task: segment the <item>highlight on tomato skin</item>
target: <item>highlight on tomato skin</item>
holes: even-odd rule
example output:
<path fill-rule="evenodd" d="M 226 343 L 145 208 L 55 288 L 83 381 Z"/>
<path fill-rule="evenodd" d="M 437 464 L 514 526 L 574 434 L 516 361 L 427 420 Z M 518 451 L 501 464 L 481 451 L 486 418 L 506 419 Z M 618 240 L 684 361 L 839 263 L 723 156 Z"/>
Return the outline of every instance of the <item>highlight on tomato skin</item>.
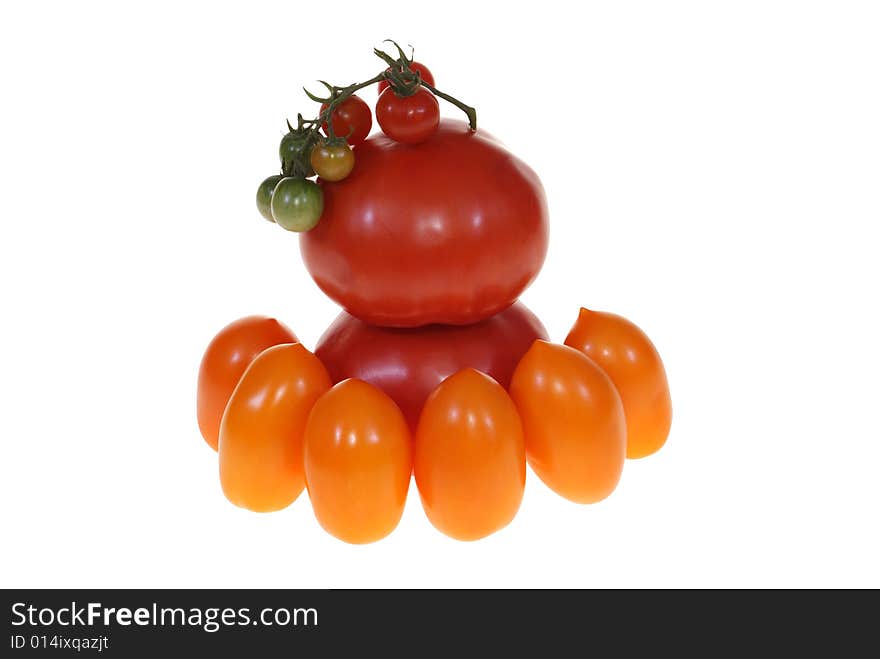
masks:
<path fill-rule="evenodd" d="M 264 350 L 274 345 L 299 342 L 297 338 L 289 328 L 275 319 L 264 316 L 254 315 L 241 318 L 225 326 L 210 342 L 201 361 L 198 375 L 197 396 L 197 420 L 202 435 L 208 445 L 217 450 L 221 419 L 230 396 L 248 365 Z"/>
<path fill-rule="evenodd" d="M 235 505 L 256 512 L 270 512 L 283 509 L 297 499 L 304 487 L 303 460 L 303 439 L 307 417 L 315 401 L 332 386 L 329 375 L 317 358 L 300 343 L 274 346 L 260 353 L 248 367 L 232 394 L 221 422 L 219 437 L 219 474 L 224 495 Z"/>
<path fill-rule="evenodd" d="M 579 350 L 596 362 L 609 376 L 620 394 L 625 412 L 627 428 L 627 457 L 633 459 L 652 455 L 665 444 L 671 427 L 672 405 L 665 368 L 658 352 L 646 334 L 632 322 L 618 315 L 581 308 L 578 319 L 565 340 L 565 344 Z"/>
<path fill-rule="evenodd" d="M 402 515 L 412 474 L 411 439 L 409 429 L 401 411 L 387 395 L 377 388 L 360 380 L 350 379 L 339 383 L 318 399 L 311 411 L 306 426 L 304 448 L 304 467 L 306 484 L 316 518 L 324 529 L 341 540 L 355 544 L 369 543 L 382 539 L 395 529 Z"/>
<path fill-rule="evenodd" d="M 516 515 L 522 499 L 526 476 L 525 446 L 520 418 L 513 401 L 501 385 L 484 373 L 468 368 L 449 377 L 429 397 L 422 412 L 414 442 L 414 475 L 424 510 L 432 524 L 443 533 L 458 540 L 478 540 L 506 527 Z"/>
<path fill-rule="evenodd" d="M 622 402 L 610 378 L 591 360 L 582 353 L 570 347 L 537 340 L 520 362 L 512 378 L 510 392 L 522 420 L 528 462 L 542 481 L 561 496 L 578 503 L 595 503 L 607 497 L 617 486 L 625 462 L 626 444 L 626 427 Z"/>

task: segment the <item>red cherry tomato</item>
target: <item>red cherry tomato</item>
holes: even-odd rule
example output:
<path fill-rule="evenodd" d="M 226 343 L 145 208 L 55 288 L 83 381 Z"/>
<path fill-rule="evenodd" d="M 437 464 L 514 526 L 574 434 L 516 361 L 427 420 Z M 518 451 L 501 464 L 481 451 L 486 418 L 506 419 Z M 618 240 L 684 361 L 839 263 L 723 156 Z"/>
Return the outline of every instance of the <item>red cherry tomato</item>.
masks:
<path fill-rule="evenodd" d="M 217 451 L 220 422 L 230 396 L 248 365 L 265 349 L 278 344 L 299 342 L 291 330 L 273 318 L 262 316 L 249 316 L 233 322 L 222 329 L 210 343 L 202 359 L 198 377 L 197 400 L 197 416 L 200 430 L 206 442 Z"/>
<path fill-rule="evenodd" d="M 605 498 L 614 490 L 620 478 L 626 454 L 626 430 L 623 406 L 618 393 L 610 379 L 596 364 L 580 352 L 567 346 L 537 341 L 522 359 L 513 376 L 510 391 L 522 419 L 528 460 L 535 472 L 549 487 L 562 496 L 578 503 L 593 503 Z"/>
<path fill-rule="evenodd" d="M 434 323 L 466 325 L 487 318 L 512 304 L 536 276 L 544 260 L 548 242 L 548 217 L 544 191 L 535 173 L 483 131 L 471 132 L 464 122 L 443 120 L 435 137 L 413 149 L 376 134 L 356 148 L 358 165 L 343 182 L 322 184 L 324 203 L 321 223 L 299 237 L 306 267 L 321 289 L 350 313 L 367 322 L 386 326 L 411 327 Z"/>
<path fill-rule="evenodd" d="M 316 518 L 325 530 L 343 541 L 358 544 L 372 542 L 385 537 L 396 527 L 402 514 L 411 478 L 411 442 L 408 428 L 401 412 L 390 398 L 375 387 L 359 380 L 347 380 L 338 384 L 320 398 L 313 407 L 306 426 L 304 460 L 306 482 Z"/>
<path fill-rule="evenodd" d="M 525 448 L 521 422 L 513 402 L 505 390 L 493 379 L 473 369 L 465 369 L 445 380 L 429 398 L 421 415 L 414 443 L 414 474 L 424 509 L 431 523 L 443 533 L 460 540 L 476 540 L 501 529 L 513 519 L 520 506 L 526 479 Z"/>
<path fill-rule="evenodd" d="M 440 119 L 439 103 L 434 95 L 426 89 L 421 87 L 409 96 L 399 96 L 389 87 L 379 97 L 376 107 L 376 118 L 381 128 L 386 135 L 397 142 L 410 145 L 415 145 L 426 141 L 436 133 Z"/>
<path fill-rule="evenodd" d="M 581 351 L 597 363 L 609 376 L 620 394 L 625 412 L 627 431 L 627 458 L 637 458 L 647 456 L 659 450 L 665 443 L 671 426 L 672 406 L 665 370 L 658 352 L 648 337 L 634 324 L 622 317 L 608 313 L 592 311 L 582 308 L 574 326 L 564 343 Z"/>
<path fill-rule="evenodd" d="M 413 71 L 419 73 L 422 80 L 426 81 L 430 85 L 434 86 L 435 82 L 433 75 L 427 67 L 419 62 L 414 61 L 409 64 L 409 68 Z M 378 83 L 378 94 L 381 95 L 385 89 L 389 87 L 389 84 L 387 80 L 383 80 Z"/>
<path fill-rule="evenodd" d="M 315 401 L 332 386 L 329 375 L 317 358 L 299 343 L 274 346 L 260 353 L 248 367 L 232 394 L 222 419 L 219 437 L 220 480 L 225 495 L 232 503 L 256 512 L 269 512 L 283 509 L 297 498 L 304 487 L 303 464 L 303 437 L 307 418 Z"/>
<path fill-rule="evenodd" d="M 414 432 L 425 399 L 441 382 L 461 369 L 470 367 L 488 374 L 506 388 L 519 360 L 537 338 L 547 338 L 546 331 L 538 319 L 521 302 L 484 321 L 470 326 L 432 326 L 410 329 L 383 328 L 367 324 L 346 313 L 341 313 L 320 339 L 315 352 L 328 369 L 334 382 L 353 377 L 367 381 L 385 391 L 400 407 Z"/>
<path fill-rule="evenodd" d="M 361 144 L 368 136 L 372 127 L 372 116 L 369 105 L 365 101 L 355 94 L 342 101 L 334 110 L 331 118 L 334 132 L 337 137 L 345 138 L 350 145 L 355 146 Z M 327 108 L 327 104 L 322 104 L 320 110 L 322 114 Z M 326 121 L 322 126 L 326 134 L 328 128 Z"/>

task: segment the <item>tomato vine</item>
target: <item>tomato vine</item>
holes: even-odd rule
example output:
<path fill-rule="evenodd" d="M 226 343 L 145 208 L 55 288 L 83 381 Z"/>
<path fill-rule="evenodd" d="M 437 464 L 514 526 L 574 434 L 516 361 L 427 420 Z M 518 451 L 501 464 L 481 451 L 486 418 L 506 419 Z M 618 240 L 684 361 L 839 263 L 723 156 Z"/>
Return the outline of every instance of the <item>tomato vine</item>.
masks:
<path fill-rule="evenodd" d="M 392 40 L 386 40 L 394 45 L 398 54 L 396 58 L 375 47 L 373 53 L 388 65 L 386 69 L 368 80 L 344 86 L 333 85 L 323 80 L 317 81 L 327 89 L 328 96 L 321 97 L 304 88 L 304 92 L 312 100 L 323 105 L 324 109 L 314 119 L 306 119 L 298 113 L 296 127 L 287 122 L 289 133 L 284 137 L 301 145 L 294 157 L 288 159 L 282 158 L 282 174 L 286 176 L 305 177 L 313 175 L 309 159 L 312 148 L 322 140 L 332 142 L 344 137 L 335 134 L 331 118 L 335 110 L 346 100 L 362 89 L 386 80 L 398 96 L 411 96 L 422 86 L 436 96 L 456 106 L 466 114 L 471 131 L 477 129 L 476 109 L 448 94 L 439 90 L 420 76 L 419 72 L 410 68 L 413 61 L 412 51 L 408 56 L 398 44 Z M 326 138 L 319 132 L 325 126 Z"/>
<path fill-rule="evenodd" d="M 416 122 L 411 121 L 402 129 L 399 121 L 400 105 L 383 104 L 381 113 L 377 105 L 377 119 L 388 137 L 413 145 L 431 136 L 439 124 L 439 108 L 435 96 L 455 105 L 465 113 L 472 131 L 477 127 L 476 109 L 435 88 L 432 80 L 424 80 L 418 65 L 395 41 L 385 40 L 396 46 L 397 58 L 375 47 L 374 52 L 388 67 L 368 80 L 344 86 L 333 85 L 323 80 L 318 81 L 327 89 L 327 97 L 321 97 L 304 88 L 306 95 L 322 106 L 316 118 L 307 119 L 298 113 L 295 127 L 287 120 L 288 131 L 280 142 L 281 174 L 268 177 L 259 185 L 256 197 L 258 210 L 263 217 L 290 231 L 308 231 L 319 222 L 323 207 L 323 192 L 317 182 L 309 180 L 316 175 L 325 181 L 339 181 L 347 177 L 356 162 L 351 148 L 363 141 L 369 133 L 372 120 L 369 106 L 355 93 L 371 85 L 386 82 L 391 90 L 383 91 L 380 97 L 422 107 L 430 106 L 430 114 L 420 113 Z M 344 129 L 348 130 L 348 135 L 336 135 Z M 404 110 L 403 117 L 412 116 Z"/>

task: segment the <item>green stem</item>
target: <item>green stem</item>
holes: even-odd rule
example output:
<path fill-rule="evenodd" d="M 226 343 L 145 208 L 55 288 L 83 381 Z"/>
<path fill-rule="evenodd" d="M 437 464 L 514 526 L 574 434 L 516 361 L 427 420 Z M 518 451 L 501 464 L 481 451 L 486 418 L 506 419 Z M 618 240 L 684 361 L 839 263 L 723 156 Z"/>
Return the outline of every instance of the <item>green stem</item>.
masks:
<path fill-rule="evenodd" d="M 338 94 L 334 95 L 328 104 L 326 109 L 315 119 L 313 125 L 316 129 L 326 122 L 329 128 L 329 119 L 335 109 L 345 100 L 361 89 L 377 83 L 384 79 L 384 72 L 367 81 L 350 85 L 341 89 Z"/>
<path fill-rule="evenodd" d="M 436 96 L 456 106 L 466 114 L 472 131 L 477 130 L 477 116 L 474 108 L 443 92 L 423 80 L 408 67 L 413 62 L 393 40 L 400 56 L 397 60 L 375 48 L 374 53 L 385 61 L 389 68 L 366 81 L 341 87 L 320 81 L 331 94 L 325 99 L 315 95 L 305 89 L 306 93 L 313 101 L 328 105 L 315 119 L 303 119 L 302 115 L 298 115 L 297 127 L 296 131 L 307 138 L 307 146 L 310 140 L 316 142 L 321 139 L 320 132 L 323 125 L 327 123 L 327 137 L 331 140 L 338 139 L 333 130 L 331 118 L 335 109 L 358 91 L 387 79 L 397 94 L 413 94 L 420 84 Z M 285 175 L 305 176 L 309 169 L 307 161 L 284 163 L 282 168 Z M 291 132 L 295 131 L 288 121 L 288 127 Z"/>
<path fill-rule="evenodd" d="M 453 97 L 440 91 L 430 84 L 425 81 L 420 79 L 420 84 L 437 96 L 456 106 L 464 112 L 468 117 L 470 128 L 474 132 L 477 128 L 477 117 L 475 108 L 467 105 Z"/>

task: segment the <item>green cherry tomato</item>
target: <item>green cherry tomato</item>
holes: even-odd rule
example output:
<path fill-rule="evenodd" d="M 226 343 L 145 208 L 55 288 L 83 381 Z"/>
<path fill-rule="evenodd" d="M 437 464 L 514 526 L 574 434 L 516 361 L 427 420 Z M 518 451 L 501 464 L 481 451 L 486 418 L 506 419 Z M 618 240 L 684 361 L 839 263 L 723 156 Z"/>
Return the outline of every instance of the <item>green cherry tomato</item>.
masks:
<path fill-rule="evenodd" d="M 310 158 L 311 166 L 320 178 L 327 181 L 336 182 L 345 179 L 352 171 L 355 161 L 355 156 L 350 146 L 346 143 L 331 144 L 319 143 L 312 150 Z"/>
<path fill-rule="evenodd" d="M 292 162 L 296 162 L 307 169 L 304 173 L 305 176 L 313 176 L 314 172 L 309 165 L 309 155 L 313 142 L 304 134 L 300 134 L 293 132 L 289 132 L 282 138 L 279 149 L 279 153 L 282 165 Z"/>
<path fill-rule="evenodd" d="M 270 204 L 272 215 L 277 224 L 290 231 L 304 232 L 312 229 L 319 221 L 323 208 L 323 193 L 320 187 L 314 182 L 300 178 L 287 177 L 282 179 L 277 185 L 272 195 Z"/>
<path fill-rule="evenodd" d="M 257 208 L 262 216 L 271 222 L 275 222 L 270 208 L 272 194 L 277 184 L 283 178 L 283 175 L 274 175 L 265 179 L 260 185 L 257 192 L 256 197 Z"/>

